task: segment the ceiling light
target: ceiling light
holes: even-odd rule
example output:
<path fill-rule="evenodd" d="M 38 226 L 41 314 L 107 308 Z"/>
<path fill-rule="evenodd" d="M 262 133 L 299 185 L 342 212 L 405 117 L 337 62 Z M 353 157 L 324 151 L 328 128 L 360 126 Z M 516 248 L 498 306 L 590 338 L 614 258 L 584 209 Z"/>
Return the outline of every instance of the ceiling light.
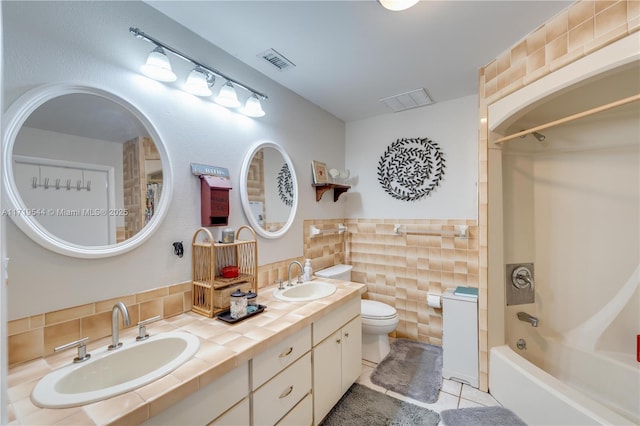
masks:
<path fill-rule="evenodd" d="M 420 0 L 379 0 L 380 4 L 384 7 L 389 10 L 395 11 L 399 11 L 407 9 L 415 5 Z"/>
<path fill-rule="evenodd" d="M 213 95 L 210 87 L 215 83 L 215 77 L 211 75 L 211 76 L 204 70 L 201 67 L 197 66 L 190 73 L 185 84 L 184 89 L 188 92 L 196 96 L 202 96 L 204 97 Z"/>
<path fill-rule="evenodd" d="M 255 93 L 246 100 L 245 105 L 242 111 L 244 114 L 250 117 L 261 117 L 265 115 L 265 113 L 258 98 Z"/>
<path fill-rule="evenodd" d="M 231 82 L 227 81 L 220 89 L 219 95 L 215 98 L 215 102 L 223 106 L 230 108 L 235 108 L 241 105 L 237 97 L 236 91 Z"/>
<path fill-rule="evenodd" d="M 146 62 L 141 68 L 142 72 L 147 76 L 158 81 L 169 82 L 175 81 L 177 78 L 171 68 L 171 64 L 162 47 L 157 46 L 154 50 L 150 52 Z"/>

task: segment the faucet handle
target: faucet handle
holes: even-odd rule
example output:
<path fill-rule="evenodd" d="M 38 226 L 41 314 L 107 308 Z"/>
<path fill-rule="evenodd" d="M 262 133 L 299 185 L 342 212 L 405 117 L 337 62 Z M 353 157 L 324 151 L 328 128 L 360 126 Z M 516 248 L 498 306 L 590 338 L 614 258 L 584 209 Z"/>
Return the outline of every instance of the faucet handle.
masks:
<path fill-rule="evenodd" d="M 54 352 L 58 352 L 74 347 L 78 346 L 78 352 L 77 356 L 73 360 L 74 364 L 88 360 L 92 355 L 86 352 L 86 342 L 90 339 L 87 337 L 74 341 L 54 348 Z"/>
<path fill-rule="evenodd" d="M 138 323 L 138 336 L 136 337 L 136 341 L 141 341 L 146 339 L 150 337 L 148 333 L 146 333 L 146 325 L 161 319 L 161 316 L 155 316 L 139 322 Z"/>

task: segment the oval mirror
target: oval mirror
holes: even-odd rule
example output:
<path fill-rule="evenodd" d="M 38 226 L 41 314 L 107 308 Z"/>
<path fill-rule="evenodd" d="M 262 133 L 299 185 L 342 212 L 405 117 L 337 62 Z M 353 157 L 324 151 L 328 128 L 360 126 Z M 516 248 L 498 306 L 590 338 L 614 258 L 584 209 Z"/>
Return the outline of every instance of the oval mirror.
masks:
<path fill-rule="evenodd" d="M 5 207 L 3 213 L 11 218 L 22 231 L 40 245 L 58 253 L 81 258 L 95 258 L 112 256 L 134 249 L 154 232 L 165 216 L 172 193 L 172 175 L 169 157 L 158 133 L 145 115 L 124 99 L 104 90 L 75 84 L 54 84 L 36 88 L 24 94 L 8 110 L 5 117 L 3 172 Z"/>
<path fill-rule="evenodd" d="M 272 142 L 259 142 L 251 147 L 244 158 L 241 173 L 241 182 L 240 187 L 242 204 L 246 216 L 251 225 L 260 236 L 267 238 L 278 238 L 284 235 L 292 224 L 296 213 L 298 200 L 297 193 L 297 180 L 293 165 L 288 155 L 279 144 Z"/>

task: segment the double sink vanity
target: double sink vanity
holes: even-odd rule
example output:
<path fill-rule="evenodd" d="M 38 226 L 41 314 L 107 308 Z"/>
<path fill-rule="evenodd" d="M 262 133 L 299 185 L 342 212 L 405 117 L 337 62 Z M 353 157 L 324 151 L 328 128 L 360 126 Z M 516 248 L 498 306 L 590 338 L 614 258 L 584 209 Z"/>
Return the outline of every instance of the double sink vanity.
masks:
<path fill-rule="evenodd" d="M 122 347 L 108 351 L 110 337 L 88 342 L 84 338 L 57 348 L 58 353 L 17 365 L 8 371 L 10 424 L 233 424 L 237 425 L 318 424 L 357 378 L 361 370 L 360 296 L 367 289 L 361 284 L 329 279 L 278 288 L 274 286 L 260 289 L 260 304 L 266 306 L 265 311 L 232 324 L 188 312 L 160 319 L 147 326 L 148 340 L 136 339 L 136 326 L 122 330 Z M 160 227 L 172 201 L 174 178 L 168 147 L 149 118 L 128 101 L 104 89 L 71 83 L 55 83 L 32 88 L 15 101 L 7 111 L 2 176 L 7 205 L 15 212 L 31 211 L 38 214 L 11 214 L 11 219 L 24 234 L 42 247 L 63 256 L 94 261 L 127 253 L 145 243 Z M 247 150 L 240 173 L 240 196 L 246 219 L 261 237 L 271 239 L 283 237 L 294 221 L 298 204 L 296 171 L 285 149 L 275 142 L 259 141 Z M 113 262 L 124 267 L 115 274 L 91 274 L 96 289 L 118 280 L 114 277 L 131 275 L 126 265 Z M 55 209 L 49 204 L 49 195 L 62 193 L 73 195 L 75 205 Z M 70 139 L 75 161 L 69 162 L 67 152 L 59 148 L 49 157 L 44 157 L 42 146 L 50 147 L 55 139 L 66 149 Z M 146 260 L 165 252 L 149 244 L 135 254 Z M 57 129 L 40 125 L 58 111 L 73 111 L 66 116 L 56 116 Z M 113 343 L 119 343 L 117 310 L 114 305 L 112 320 Z M 132 132 L 112 140 L 111 130 L 127 128 Z M 128 205 L 129 194 L 146 194 L 138 204 Z M 105 116 L 118 117 L 118 125 L 103 126 Z M 87 141 L 100 140 L 101 154 Z M 129 170 L 127 164 L 144 164 L 144 168 Z M 174 243 L 174 253 L 181 258 L 183 252 Z M 98 207 L 90 195 L 106 202 Z M 151 283 L 164 277 L 144 276 Z M 126 305 L 120 304 L 119 310 L 125 319 Z M 77 345 L 79 362 L 72 363 Z M 142 151 L 152 153 L 152 159 L 141 155 Z M 123 284 L 113 291 L 127 291 Z M 94 211 L 104 212 L 98 215 L 84 215 Z M 63 294 L 66 283 L 58 283 Z M 183 217 L 193 217 L 187 209 Z M 184 179 L 178 185 L 192 184 Z"/>
<path fill-rule="evenodd" d="M 366 287 L 362 284 L 328 279 L 322 279 L 279 289 L 275 286 L 260 289 L 261 304 L 268 306 L 263 313 L 235 324 L 229 324 L 189 312 L 148 325 L 147 332 L 152 336 L 146 341 L 137 343 L 135 327 L 123 331 L 123 347 L 105 356 L 108 338 L 95 342 L 88 347 L 94 359 L 83 363 L 72 364 L 73 350 L 28 363 L 9 371 L 10 389 L 21 389 L 22 398 L 14 401 L 15 392 L 10 394 L 12 404 L 24 407 L 16 412 L 17 421 L 23 424 L 50 424 L 52 419 L 73 419 L 74 424 L 192 424 L 292 425 L 319 423 L 361 373 L 361 341 L 360 298 Z M 64 394 L 60 400 L 62 408 L 40 408 L 32 403 L 38 398 L 29 396 L 34 389 L 46 381 L 59 392 L 65 392 L 96 395 L 103 388 L 113 388 L 119 374 L 138 380 L 166 367 L 162 362 L 153 367 L 150 361 L 174 350 L 175 356 L 165 355 L 166 364 L 185 354 L 196 345 L 195 355 L 181 360 L 182 364 L 157 379 L 130 390 L 86 404 L 65 402 Z M 101 382 L 100 374 L 107 377 L 110 382 Z"/>

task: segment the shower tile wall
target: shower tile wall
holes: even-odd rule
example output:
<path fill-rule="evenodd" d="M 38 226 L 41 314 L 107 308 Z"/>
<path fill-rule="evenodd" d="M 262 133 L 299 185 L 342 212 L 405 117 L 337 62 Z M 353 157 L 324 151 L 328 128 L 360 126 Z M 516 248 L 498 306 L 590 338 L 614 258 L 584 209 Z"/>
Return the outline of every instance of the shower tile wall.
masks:
<path fill-rule="evenodd" d="M 564 66 L 640 29 L 640 2 L 636 1 L 578 1 L 539 27 L 515 45 L 501 54 L 481 70 L 481 78 L 485 86 L 480 94 L 489 104 Z"/>
<path fill-rule="evenodd" d="M 479 281 L 479 322 L 480 366 L 479 387 L 483 390 L 488 390 L 488 311 L 487 307 L 488 273 L 488 166 L 489 135 L 487 125 L 488 105 L 558 69 L 614 42 L 630 34 L 640 30 L 640 1 L 587 1 L 578 1 L 543 24 L 509 49 L 505 51 L 479 71 L 479 179 L 478 183 L 479 195 L 479 262 L 480 266 Z"/>

